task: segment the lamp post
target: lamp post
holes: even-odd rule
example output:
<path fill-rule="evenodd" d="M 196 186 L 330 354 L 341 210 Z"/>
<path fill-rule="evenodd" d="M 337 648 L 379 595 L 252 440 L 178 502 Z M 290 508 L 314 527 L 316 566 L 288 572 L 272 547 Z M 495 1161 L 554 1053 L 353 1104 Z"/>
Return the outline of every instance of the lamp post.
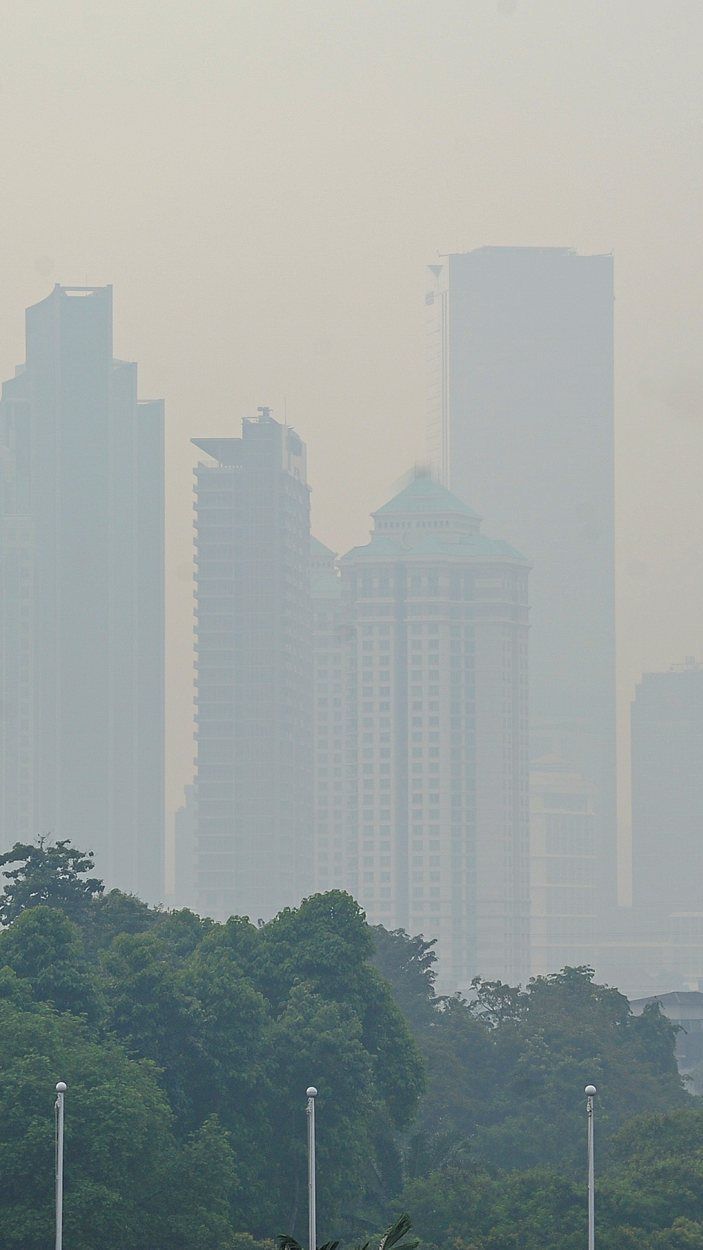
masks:
<path fill-rule="evenodd" d="M 311 1085 L 307 1090 L 307 1108 L 308 1166 L 308 1250 L 316 1250 L 316 1195 L 315 1130 L 315 1099 L 317 1095 L 317 1088 Z"/>
<path fill-rule="evenodd" d="M 585 1087 L 585 1092 L 587 1099 L 587 1133 L 588 1155 L 588 1250 L 594 1250 L 595 1244 L 595 1221 L 594 1162 L 594 1098 L 597 1092 L 595 1085 L 590 1084 Z"/>
<path fill-rule="evenodd" d="M 56 1119 L 56 1159 L 55 1182 L 55 1250 L 62 1250 L 63 1212 L 64 1112 L 64 1098 L 67 1088 L 66 1082 L 61 1081 L 56 1084 L 56 1101 L 55 1105 Z"/>

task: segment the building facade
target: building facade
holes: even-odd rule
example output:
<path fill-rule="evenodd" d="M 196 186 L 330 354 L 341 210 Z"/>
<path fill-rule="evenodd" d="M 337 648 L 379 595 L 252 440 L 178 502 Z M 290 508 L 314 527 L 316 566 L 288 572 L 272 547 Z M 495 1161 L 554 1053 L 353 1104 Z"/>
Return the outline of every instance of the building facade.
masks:
<path fill-rule="evenodd" d="M 700 884 L 703 867 L 703 667 L 691 658 L 666 672 L 643 674 L 631 710 L 633 926 L 642 945 L 640 983 L 648 988 L 699 989 L 703 984 L 703 906 Z"/>
<path fill-rule="evenodd" d="M 703 820 L 703 668 L 691 658 L 667 671 L 642 675 L 631 709 L 632 850 L 633 904 L 620 910 L 618 931 L 614 941 L 604 941 L 597 966 L 603 978 L 620 985 L 630 997 L 641 998 L 669 992 L 699 991 L 703 986 L 703 906 L 700 888 L 703 854 L 701 843 Z"/>
<path fill-rule="evenodd" d="M 633 904 L 639 911 L 651 913 L 696 912 L 702 911 L 701 884 L 703 877 L 703 667 L 691 659 L 667 672 L 644 674 L 637 688 L 631 711 Z"/>
<path fill-rule="evenodd" d="M 354 706 L 348 700 L 349 631 L 346 625 L 342 601 L 342 588 L 335 553 L 313 537 L 311 541 L 311 590 L 313 625 L 313 725 L 314 747 L 314 844 L 315 886 L 318 891 L 345 888 L 356 897 L 356 844 L 350 833 L 346 800 L 348 781 L 347 739 Z"/>
<path fill-rule="evenodd" d="M 595 965 L 597 954 L 596 854 L 592 792 L 580 776 L 556 756 L 548 756 L 534 762 L 530 775 L 530 870 L 532 975 L 547 975 L 568 966 Z"/>
<path fill-rule="evenodd" d="M 592 787 L 600 901 L 608 908 L 616 899 L 615 660 L 613 498 L 613 259 L 607 255 L 580 256 L 564 248 L 483 247 L 467 253 L 449 255 L 433 266 L 427 299 L 429 386 L 428 436 L 430 457 L 446 485 L 490 516 L 496 536 L 517 543 L 531 562 L 530 700 L 532 757 L 557 754 Z"/>
<path fill-rule="evenodd" d="M 143 403 L 137 399 L 137 365 L 112 358 L 112 288 L 55 287 L 49 297 L 26 311 L 26 362 L 3 387 L 0 408 L 0 627 L 0 838 L 4 846 L 43 834 L 95 851 L 96 869 L 109 885 L 136 892 L 150 902 L 163 899 L 164 766 L 164 417 L 162 401 Z"/>
<path fill-rule="evenodd" d="M 427 474 L 419 474 L 375 515 L 370 542 L 341 558 L 342 598 L 347 630 L 347 720 L 345 809 L 356 851 L 355 871 L 358 896 L 371 922 L 438 939 L 440 983 L 444 990 L 467 989 L 473 975 L 517 981 L 529 972 L 527 646 L 527 562 L 506 543 L 483 536 L 477 514 Z"/>
<path fill-rule="evenodd" d="M 208 456 L 196 469 L 196 847 L 198 904 L 203 913 L 221 918 L 238 913 L 265 920 L 311 891 L 313 880 L 312 721 L 312 641 L 309 506 L 305 446 L 293 430 L 276 422 L 265 407 L 256 419 L 243 421 L 241 438 L 197 439 L 193 443 Z"/>
<path fill-rule="evenodd" d="M 184 787 L 184 803 L 174 812 L 173 831 L 173 896 L 167 900 L 169 904 L 177 909 L 185 908 L 195 910 L 197 906 L 196 884 L 197 878 L 196 837 L 196 815 L 195 788 L 192 783 Z"/>

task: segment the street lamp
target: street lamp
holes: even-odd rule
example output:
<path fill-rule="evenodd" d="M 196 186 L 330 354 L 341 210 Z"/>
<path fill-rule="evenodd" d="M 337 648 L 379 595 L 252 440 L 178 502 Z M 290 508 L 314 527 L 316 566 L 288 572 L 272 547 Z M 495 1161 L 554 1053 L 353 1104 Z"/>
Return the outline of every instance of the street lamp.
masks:
<path fill-rule="evenodd" d="M 595 1203 L 594 1180 L 594 1098 L 597 1092 L 596 1088 L 592 1083 L 585 1087 L 585 1092 L 587 1099 L 587 1134 L 588 1156 L 588 1250 L 594 1250 L 595 1244 Z"/>
<path fill-rule="evenodd" d="M 56 1153 L 55 1186 L 55 1250 L 62 1250 L 63 1212 L 63 1177 L 64 1133 L 64 1098 L 67 1088 L 66 1082 L 60 1081 L 56 1084 L 56 1101 L 55 1105 L 56 1123 Z"/>
<path fill-rule="evenodd" d="M 315 1100 L 318 1090 L 313 1086 L 309 1086 L 306 1092 L 307 1098 L 308 1142 L 308 1250 L 316 1250 L 316 1170 L 315 1149 L 316 1145 L 315 1134 Z"/>

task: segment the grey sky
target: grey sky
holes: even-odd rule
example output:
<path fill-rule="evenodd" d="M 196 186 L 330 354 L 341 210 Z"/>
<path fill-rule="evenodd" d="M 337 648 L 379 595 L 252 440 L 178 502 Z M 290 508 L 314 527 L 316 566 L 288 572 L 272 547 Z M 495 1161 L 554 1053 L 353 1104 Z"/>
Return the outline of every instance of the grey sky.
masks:
<path fill-rule="evenodd" d="M 703 448 L 701 174 L 703 6 L 696 0 L 377 0 L 266 0 L 154 1 L 4 0 L 0 100 L 2 144 L 0 370 L 5 377 L 22 357 L 22 310 L 46 294 L 54 281 L 116 284 L 118 353 L 140 361 L 143 396 L 166 396 L 169 458 L 170 804 L 190 774 L 190 435 L 237 432 L 241 415 L 264 401 L 286 415 L 308 442 L 315 528 L 324 541 L 341 549 L 365 538 L 368 514 L 411 461 L 424 457 L 423 267 L 438 252 L 491 244 L 553 244 L 616 253 L 620 629 L 623 704 L 642 667 L 658 667 L 701 650 L 701 455 Z"/>

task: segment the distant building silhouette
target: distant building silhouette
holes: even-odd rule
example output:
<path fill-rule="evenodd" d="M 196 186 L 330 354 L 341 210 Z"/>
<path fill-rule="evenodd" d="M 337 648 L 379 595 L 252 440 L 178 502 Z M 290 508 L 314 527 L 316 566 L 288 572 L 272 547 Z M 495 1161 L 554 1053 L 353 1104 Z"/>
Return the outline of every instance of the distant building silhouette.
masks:
<path fill-rule="evenodd" d="M 3 387 L 0 414 L 0 835 L 3 845 L 44 833 L 95 852 L 97 873 L 108 882 L 155 902 L 163 897 L 164 637 L 164 415 L 162 401 L 143 403 L 137 400 L 137 365 L 112 358 L 112 288 L 56 287 L 48 297 L 26 311 L 27 361 Z"/>
<path fill-rule="evenodd" d="M 529 973 L 528 893 L 527 562 L 508 543 L 482 535 L 478 514 L 425 473 L 421 473 L 375 514 L 370 543 L 354 549 L 341 558 L 343 609 L 348 635 L 346 673 L 347 722 L 345 807 L 349 824 L 347 838 L 356 841 L 356 865 L 348 858 L 345 873 L 372 922 L 438 938 L 440 982 L 444 990 L 467 989 L 473 975 L 517 981 Z"/>
<path fill-rule="evenodd" d="M 257 419 L 243 421 L 241 438 L 194 439 L 195 445 L 209 457 L 196 469 L 196 543 L 197 767 L 195 797 L 197 816 L 197 889 L 199 909 L 217 919 L 235 913 L 266 919 L 310 891 L 313 878 L 312 723 L 312 641 L 309 509 L 305 446 L 294 430 L 276 422 L 266 408 Z"/>
<path fill-rule="evenodd" d="M 347 745 L 350 718 L 356 714 L 348 699 L 349 665 L 349 630 L 345 622 L 341 581 L 336 565 L 336 554 L 316 539 L 311 538 L 311 581 L 313 624 L 313 687 L 315 886 L 321 891 L 339 888 L 342 884 L 356 896 L 356 831 L 351 831 L 347 802 L 349 784 Z"/>
<path fill-rule="evenodd" d="M 703 871 L 703 668 L 691 658 L 667 671 L 644 673 L 631 706 L 632 848 L 633 906 L 620 909 L 616 934 L 604 943 L 597 959 L 601 975 L 623 987 L 630 997 L 658 996 L 667 991 L 698 991 L 703 989 L 703 903 L 700 884 Z"/>
<path fill-rule="evenodd" d="M 615 655 L 613 541 L 613 259 L 607 255 L 580 256 L 565 248 L 483 247 L 469 253 L 448 255 L 433 266 L 427 299 L 430 382 L 428 434 L 431 457 L 447 485 L 489 517 L 495 534 L 519 545 L 531 562 L 530 699 L 533 758 L 557 753 L 592 786 L 598 866 L 598 896 L 602 905 L 616 902 L 615 737 Z"/>
<path fill-rule="evenodd" d="M 592 794 L 582 777 L 556 756 L 546 756 L 534 762 L 530 776 L 530 864 L 532 975 L 550 974 L 566 966 L 595 965 L 597 937 L 596 856 Z"/>
<path fill-rule="evenodd" d="M 174 883 L 172 904 L 177 908 L 189 908 L 194 910 L 197 905 L 196 885 L 197 877 L 195 788 L 192 783 L 184 787 L 184 804 L 176 810 L 174 817 Z"/>
<path fill-rule="evenodd" d="M 633 901 L 637 910 L 650 916 L 703 912 L 703 667 L 691 660 L 666 672 L 645 673 L 638 686 L 631 710 L 632 752 L 632 827 Z"/>

